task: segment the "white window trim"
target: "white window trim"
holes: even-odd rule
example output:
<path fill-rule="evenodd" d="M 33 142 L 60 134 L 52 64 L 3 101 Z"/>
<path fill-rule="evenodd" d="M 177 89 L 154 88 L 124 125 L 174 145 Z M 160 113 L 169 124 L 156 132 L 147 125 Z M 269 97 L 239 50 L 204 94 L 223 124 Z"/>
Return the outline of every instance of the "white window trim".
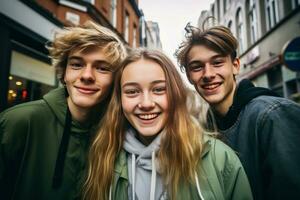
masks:
<path fill-rule="evenodd" d="M 244 42 L 243 27 L 244 26 L 242 16 L 242 11 L 243 10 L 239 9 L 236 17 L 237 19 L 237 37 L 239 41 L 239 53 L 241 54 L 244 50 Z"/>
<path fill-rule="evenodd" d="M 87 8 L 84 6 L 80 5 L 76 3 L 71 2 L 66 0 L 59 0 L 59 3 L 62 5 L 69 7 L 85 12 L 87 12 Z"/>
<path fill-rule="evenodd" d="M 137 47 L 137 37 L 136 39 L 137 35 L 137 28 L 138 27 L 134 26 L 133 31 L 133 47 Z"/>
<path fill-rule="evenodd" d="M 124 34 L 124 38 L 129 44 L 129 15 L 126 11 L 125 16 L 125 29 Z"/>
<path fill-rule="evenodd" d="M 265 6 L 267 22 L 267 29 L 269 30 L 276 25 L 279 21 L 278 3 L 278 1 L 276 0 L 265 0 L 265 5 L 267 6 Z M 274 2 L 275 8 L 275 15 L 273 12 L 272 2 Z M 268 11 L 268 6 L 270 9 L 270 18 L 269 20 Z M 275 16 L 275 19 L 272 17 Z M 269 22 L 270 19 L 270 24 Z"/>
<path fill-rule="evenodd" d="M 249 3 L 249 11 L 248 15 L 249 17 L 250 33 L 250 43 L 253 44 L 257 41 L 258 37 L 257 31 L 258 32 L 257 22 L 256 5 L 254 1 L 255 0 L 250 0 Z M 252 17 L 252 18 L 250 17 L 251 15 Z"/>
<path fill-rule="evenodd" d="M 291 0 L 292 2 L 292 8 L 293 10 L 297 8 L 300 4 L 300 0 Z"/>
<path fill-rule="evenodd" d="M 111 6 L 110 4 L 111 8 L 111 22 L 114 27 L 118 26 L 117 25 L 117 0 L 111 0 Z"/>

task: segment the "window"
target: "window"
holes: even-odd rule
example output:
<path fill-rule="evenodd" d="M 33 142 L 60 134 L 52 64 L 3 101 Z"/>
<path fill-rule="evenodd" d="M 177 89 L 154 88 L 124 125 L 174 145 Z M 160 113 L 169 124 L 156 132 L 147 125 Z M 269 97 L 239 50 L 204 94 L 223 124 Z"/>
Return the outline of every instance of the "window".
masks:
<path fill-rule="evenodd" d="M 254 44 L 257 39 L 257 21 L 256 10 L 256 6 L 254 2 L 254 0 L 250 0 L 249 3 L 249 11 L 248 15 L 249 20 L 250 40 L 250 44 Z"/>
<path fill-rule="evenodd" d="M 133 47 L 137 47 L 137 37 L 136 39 L 137 35 L 137 30 L 136 25 L 134 25 L 133 32 Z"/>
<path fill-rule="evenodd" d="M 283 80 L 282 75 L 281 68 L 278 64 L 278 66 L 274 67 L 267 72 L 268 81 L 269 85 L 270 90 L 271 89 L 279 95 L 283 97 L 284 96 L 283 87 Z"/>
<path fill-rule="evenodd" d="M 83 1 L 94 5 L 95 1 L 96 0 L 81 0 Z"/>
<path fill-rule="evenodd" d="M 114 27 L 118 26 L 117 25 L 117 0 L 111 0 L 111 6 L 110 4 L 111 8 L 111 13 L 110 11 L 111 15 L 111 22 Z"/>
<path fill-rule="evenodd" d="M 228 10 L 230 6 L 231 0 L 224 0 L 224 12 L 225 14 Z"/>
<path fill-rule="evenodd" d="M 215 13 L 215 6 L 214 3 L 211 9 L 211 15 L 216 18 Z"/>
<path fill-rule="evenodd" d="M 129 16 L 128 12 L 125 12 L 125 16 L 124 31 L 124 38 L 129 44 Z"/>
<path fill-rule="evenodd" d="M 233 33 L 232 28 L 232 23 L 231 19 L 228 23 L 227 27 L 229 28 L 232 33 Z"/>
<path fill-rule="evenodd" d="M 279 21 L 278 8 L 278 4 L 277 0 L 266 0 L 266 10 L 267 22 L 267 26 L 268 30 L 275 26 L 278 22 Z"/>
<path fill-rule="evenodd" d="M 46 93 L 56 86 L 55 69 L 50 65 L 20 52 L 12 51 L 11 60 L 11 64 L 9 77 L 8 94 L 7 98 L 9 107 L 24 102 L 31 101 L 39 99 Z"/>
<path fill-rule="evenodd" d="M 243 45 L 244 41 L 243 32 L 243 22 L 241 9 L 238 9 L 236 17 L 237 27 L 237 32 L 236 30 L 237 36 L 237 38 L 239 42 L 239 54 L 241 54 L 244 50 Z"/>
<path fill-rule="evenodd" d="M 292 0 L 292 9 L 296 9 L 300 4 L 300 0 Z"/>

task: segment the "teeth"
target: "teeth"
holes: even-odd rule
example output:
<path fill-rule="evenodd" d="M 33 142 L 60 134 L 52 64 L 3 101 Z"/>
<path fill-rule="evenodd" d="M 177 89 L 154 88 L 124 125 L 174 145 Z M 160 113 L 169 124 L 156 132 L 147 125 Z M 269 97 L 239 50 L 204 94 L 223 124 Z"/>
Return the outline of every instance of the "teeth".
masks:
<path fill-rule="evenodd" d="M 209 85 L 204 85 L 203 88 L 206 89 L 212 89 L 216 88 L 219 84 L 211 84 Z"/>
<path fill-rule="evenodd" d="M 158 116 L 158 114 L 142 114 L 138 115 L 139 117 L 139 118 L 148 120 L 151 119 L 152 119 Z"/>

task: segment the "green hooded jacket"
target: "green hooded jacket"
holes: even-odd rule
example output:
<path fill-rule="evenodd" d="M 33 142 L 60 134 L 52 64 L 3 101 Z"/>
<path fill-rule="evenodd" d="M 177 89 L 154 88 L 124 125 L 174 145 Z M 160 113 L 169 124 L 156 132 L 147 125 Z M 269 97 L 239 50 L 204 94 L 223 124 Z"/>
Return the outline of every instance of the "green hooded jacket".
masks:
<path fill-rule="evenodd" d="M 205 143 L 204 148 L 197 173 L 201 192 L 205 200 L 249 200 L 253 199 L 249 183 L 243 168 L 237 156 L 227 145 L 216 139 L 206 136 L 204 137 Z M 128 172 L 126 152 L 123 149 L 117 158 L 115 166 L 115 173 L 114 182 L 112 186 L 112 200 L 128 200 Z M 180 185 L 176 198 L 180 200 L 196 200 L 201 199 L 197 191 L 196 185 Z"/>
<path fill-rule="evenodd" d="M 42 100 L 21 104 L 8 109 L 0 114 L 0 199 L 12 199 L 16 200 L 20 199 L 59 200 L 65 200 L 78 198 L 82 184 L 87 153 L 89 145 L 89 141 L 91 126 L 84 126 L 72 120 L 69 142 L 63 167 L 62 182 L 60 187 L 55 190 L 52 186 L 55 167 L 62 136 L 64 131 L 67 108 L 66 96 L 64 88 L 58 88 L 45 95 Z"/>

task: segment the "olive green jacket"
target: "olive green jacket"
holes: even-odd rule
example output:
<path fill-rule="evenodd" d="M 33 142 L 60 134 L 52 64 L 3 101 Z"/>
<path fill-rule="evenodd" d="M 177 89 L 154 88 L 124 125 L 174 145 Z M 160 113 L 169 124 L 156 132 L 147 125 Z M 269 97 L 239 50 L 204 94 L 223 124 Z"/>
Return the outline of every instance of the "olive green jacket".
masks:
<path fill-rule="evenodd" d="M 253 199 L 247 177 L 239 160 L 235 153 L 225 144 L 218 140 L 204 136 L 205 144 L 201 159 L 197 173 L 200 184 L 200 190 L 205 200 L 249 200 Z M 122 151 L 119 155 L 116 162 L 114 182 L 112 186 L 112 199 L 117 200 L 128 200 L 128 173 L 126 152 Z M 185 185 L 180 185 L 176 199 L 183 200 L 195 200 L 200 199 L 195 185 L 183 186 Z"/>
<path fill-rule="evenodd" d="M 6 110 L 0 114 L 0 199 L 16 199 L 61 200 L 65 200 L 77 198 L 81 188 L 86 159 L 89 143 L 89 134 L 90 128 L 76 122 L 72 121 L 70 137 L 64 165 L 62 183 L 60 187 L 56 189 L 52 189 L 52 184 L 55 166 L 59 148 L 64 128 L 65 118 L 67 110 L 67 104 L 65 94 L 63 87 L 52 91 L 44 96 L 42 100 L 21 104 Z"/>

